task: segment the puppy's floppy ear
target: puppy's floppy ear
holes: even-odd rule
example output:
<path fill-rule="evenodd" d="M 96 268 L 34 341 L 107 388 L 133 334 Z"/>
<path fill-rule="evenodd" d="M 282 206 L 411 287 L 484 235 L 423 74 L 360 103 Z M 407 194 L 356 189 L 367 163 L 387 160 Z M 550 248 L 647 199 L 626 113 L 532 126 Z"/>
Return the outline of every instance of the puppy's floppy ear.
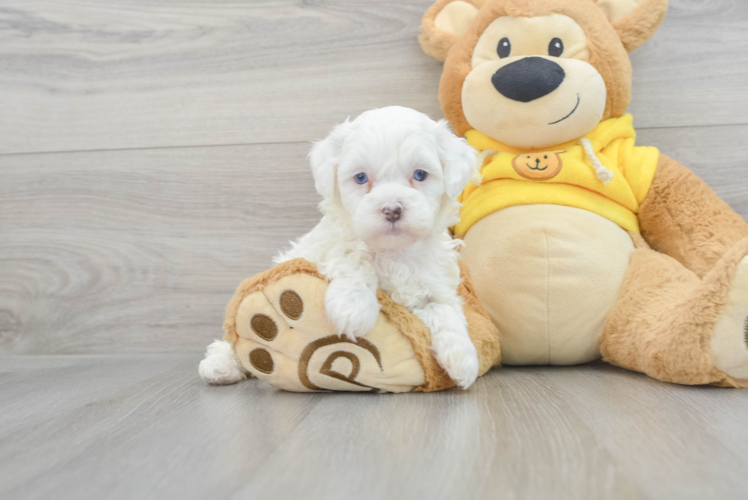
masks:
<path fill-rule="evenodd" d="M 439 0 L 431 6 L 423 17 L 419 37 L 420 45 L 426 53 L 438 60 L 443 62 L 452 46 L 467 30 L 472 23 L 485 0 Z"/>
<path fill-rule="evenodd" d="M 476 151 L 465 139 L 457 137 L 451 130 L 446 120 L 440 120 L 436 126 L 436 134 L 440 158 L 443 166 L 446 194 L 453 199 L 457 198 L 469 181 L 477 165 L 477 158 Z"/>
<path fill-rule="evenodd" d="M 668 0 L 597 0 L 597 5 L 601 8 L 613 25 L 625 48 L 629 52 L 633 51 L 653 36 L 664 19 L 668 8 Z"/>
<path fill-rule="evenodd" d="M 317 192 L 326 199 L 332 198 L 335 191 L 337 168 L 342 146 L 352 127 L 351 119 L 347 119 L 341 124 L 337 125 L 325 139 L 315 142 L 309 154 L 309 158 Z"/>

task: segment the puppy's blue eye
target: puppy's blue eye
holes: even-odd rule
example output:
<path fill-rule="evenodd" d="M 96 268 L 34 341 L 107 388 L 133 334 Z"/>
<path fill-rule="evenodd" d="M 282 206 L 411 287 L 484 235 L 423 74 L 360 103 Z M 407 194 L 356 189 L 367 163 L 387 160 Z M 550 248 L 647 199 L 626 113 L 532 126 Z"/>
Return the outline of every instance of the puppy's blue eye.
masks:
<path fill-rule="evenodd" d="M 423 181 L 427 178 L 428 174 L 426 171 L 422 170 L 419 169 L 414 172 L 413 178 L 417 181 Z"/>
<path fill-rule="evenodd" d="M 354 180 L 359 184 L 365 184 L 368 182 L 368 178 L 367 174 L 363 173 L 360 173 L 354 176 Z"/>

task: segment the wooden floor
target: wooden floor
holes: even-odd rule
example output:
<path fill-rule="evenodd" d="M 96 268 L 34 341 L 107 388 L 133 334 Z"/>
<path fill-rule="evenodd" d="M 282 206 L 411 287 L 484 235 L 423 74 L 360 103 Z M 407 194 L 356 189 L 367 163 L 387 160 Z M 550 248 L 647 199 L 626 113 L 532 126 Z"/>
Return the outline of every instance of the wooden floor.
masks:
<path fill-rule="evenodd" d="M 337 122 L 372 107 L 399 104 L 441 117 L 436 96 L 441 66 L 422 53 L 415 39 L 420 18 L 431 0 L 60 0 L 54 1 L 0 0 L 0 499 L 290 498 L 727 499 L 748 498 L 748 391 L 678 387 L 603 365 L 563 368 L 507 369 L 484 376 L 470 391 L 425 395 L 302 395 L 279 392 L 256 380 L 222 389 L 203 385 L 195 372 L 202 348 L 220 333 L 224 305 L 241 279 L 267 268 L 275 251 L 318 221 L 317 198 L 305 158 L 310 140 L 321 138 Z M 631 108 L 642 144 L 653 145 L 693 169 L 744 217 L 748 217 L 748 3 L 743 0 L 671 0 L 670 14 L 655 39 L 634 53 L 634 99 Z"/>
<path fill-rule="evenodd" d="M 229 387 L 208 387 L 194 375 L 199 354 L 15 356 L 0 359 L 0 499 L 206 498 L 313 499 L 467 498 L 484 499 L 744 499 L 748 490 L 748 426 L 748 398 L 741 391 L 673 386 L 605 365 L 564 368 L 507 369 L 483 376 L 469 392 L 453 391 L 428 395 L 297 394 L 282 392 L 256 380 Z"/>

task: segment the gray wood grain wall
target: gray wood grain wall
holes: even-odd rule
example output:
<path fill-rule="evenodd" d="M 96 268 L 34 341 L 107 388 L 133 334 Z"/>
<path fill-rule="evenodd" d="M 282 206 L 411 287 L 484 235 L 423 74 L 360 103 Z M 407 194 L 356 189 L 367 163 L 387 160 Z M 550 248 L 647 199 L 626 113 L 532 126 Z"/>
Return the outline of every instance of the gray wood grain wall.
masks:
<path fill-rule="evenodd" d="M 436 92 L 442 65 L 423 54 L 415 38 L 420 19 L 431 0 L 276 1 L 114 0 L 36 2 L 6 0 L 0 4 L 0 354 L 164 352 L 197 351 L 220 333 L 223 308 L 240 280 L 268 267 L 272 255 L 288 241 L 314 226 L 318 200 L 305 159 L 309 140 L 323 137 L 335 123 L 369 108 L 395 104 L 409 106 L 441 118 Z M 669 16 L 654 39 L 634 53 L 634 97 L 632 105 L 641 144 L 655 145 L 693 169 L 746 218 L 748 208 L 748 2 L 741 0 L 672 0 Z"/>

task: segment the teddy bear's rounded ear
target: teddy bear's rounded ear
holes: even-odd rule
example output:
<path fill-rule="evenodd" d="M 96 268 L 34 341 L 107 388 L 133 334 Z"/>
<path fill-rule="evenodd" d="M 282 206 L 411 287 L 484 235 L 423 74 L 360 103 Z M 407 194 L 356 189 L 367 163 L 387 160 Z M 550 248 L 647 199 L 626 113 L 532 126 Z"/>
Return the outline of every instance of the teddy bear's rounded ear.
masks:
<path fill-rule="evenodd" d="M 607 16 L 618 34 L 626 50 L 630 52 L 637 48 L 652 37 L 664 19 L 668 8 L 668 0 L 596 0 L 597 4 Z"/>
<path fill-rule="evenodd" d="M 431 6 L 423 17 L 419 37 L 419 41 L 424 51 L 429 55 L 440 61 L 444 61 L 453 44 L 464 34 L 472 23 L 485 0 L 439 0 Z"/>

